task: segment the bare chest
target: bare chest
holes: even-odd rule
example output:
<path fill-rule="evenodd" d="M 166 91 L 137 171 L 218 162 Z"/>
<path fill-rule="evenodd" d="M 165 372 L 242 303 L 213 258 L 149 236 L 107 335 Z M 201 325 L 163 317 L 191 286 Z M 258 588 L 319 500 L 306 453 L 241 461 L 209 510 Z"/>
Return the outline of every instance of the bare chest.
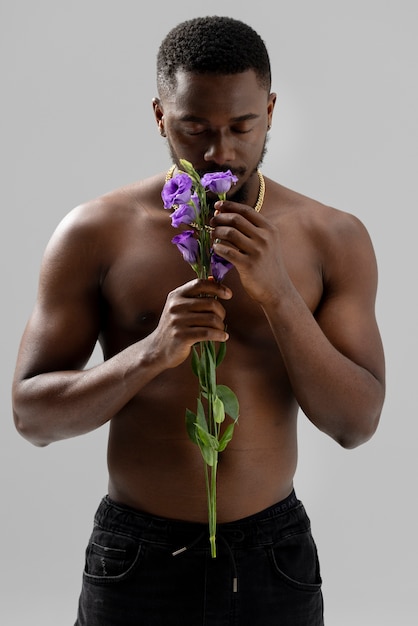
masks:
<path fill-rule="evenodd" d="M 167 219 L 156 227 L 127 229 L 118 240 L 101 288 L 103 304 L 102 325 L 102 340 L 108 356 L 127 345 L 148 335 L 157 327 L 168 293 L 195 277 L 193 270 L 184 260 L 171 239 L 176 233 Z M 322 283 L 319 268 L 318 255 L 313 245 L 295 229 L 286 228 L 282 243 L 282 253 L 286 268 L 294 284 L 310 309 L 314 311 L 319 304 L 322 294 Z M 231 336 L 238 342 L 254 340 L 263 343 L 271 340 L 271 333 L 260 306 L 249 298 L 242 286 L 237 271 L 233 268 L 227 275 L 224 281 L 233 291 L 233 298 L 225 304 L 227 325 Z"/>

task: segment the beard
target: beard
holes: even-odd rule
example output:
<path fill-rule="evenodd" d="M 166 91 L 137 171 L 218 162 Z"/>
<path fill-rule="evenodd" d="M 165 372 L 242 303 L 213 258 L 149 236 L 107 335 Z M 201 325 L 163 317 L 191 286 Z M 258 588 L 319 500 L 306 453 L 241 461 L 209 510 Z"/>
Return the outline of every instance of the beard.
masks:
<path fill-rule="evenodd" d="M 208 163 L 207 167 L 204 169 L 195 168 L 200 177 L 207 173 L 211 173 L 230 170 L 237 178 L 247 175 L 247 168 L 232 168 Z M 235 193 L 233 186 L 227 196 L 227 199 L 242 204 L 246 204 L 248 199 L 249 187 L 248 182 L 246 182 Z M 263 146 L 257 164 L 252 170 L 251 175 L 255 174 L 262 164 L 267 151 L 268 134 L 266 134 Z M 174 149 L 169 139 L 166 138 L 171 158 L 174 164 L 181 170 L 180 159 Z M 210 195 L 208 198 L 210 206 L 212 204 Z M 213 197 L 213 203 L 217 202 L 217 198 Z"/>

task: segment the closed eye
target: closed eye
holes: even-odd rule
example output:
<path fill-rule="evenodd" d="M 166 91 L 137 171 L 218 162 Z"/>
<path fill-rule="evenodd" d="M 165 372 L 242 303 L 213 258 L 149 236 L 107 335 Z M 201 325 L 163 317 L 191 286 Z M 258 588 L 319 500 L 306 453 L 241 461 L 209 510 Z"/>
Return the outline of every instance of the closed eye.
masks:
<path fill-rule="evenodd" d="M 191 136 L 200 135 L 206 132 L 207 129 L 205 128 L 201 128 L 203 129 L 185 129 L 185 133 Z"/>
<path fill-rule="evenodd" d="M 179 132 L 183 133 L 187 135 L 197 135 L 202 134 L 208 130 L 208 124 L 203 121 L 191 119 L 185 119 L 180 122 L 177 127 Z"/>
<path fill-rule="evenodd" d="M 210 131 L 209 129 L 201 126 L 197 127 L 196 126 L 192 128 L 185 128 L 184 131 L 187 134 L 193 136 L 200 135 Z M 248 125 L 240 125 L 238 126 L 234 125 L 231 129 L 231 133 L 241 134 L 245 134 L 249 133 L 253 130 L 253 126 L 248 127 Z"/>
<path fill-rule="evenodd" d="M 234 132 L 240 134 L 245 134 L 251 132 L 253 129 L 253 127 L 249 127 L 246 125 L 235 126 L 231 128 L 232 132 Z"/>

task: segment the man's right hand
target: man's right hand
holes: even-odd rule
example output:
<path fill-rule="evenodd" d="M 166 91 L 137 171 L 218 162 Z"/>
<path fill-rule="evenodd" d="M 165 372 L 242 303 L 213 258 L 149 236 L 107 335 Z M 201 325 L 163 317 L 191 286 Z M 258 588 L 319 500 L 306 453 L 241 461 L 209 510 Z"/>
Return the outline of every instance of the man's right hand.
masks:
<path fill-rule="evenodd" d="M 181 364 L 189 356 L 192 346 L 199 341 L 210 341 L 223 342 L 228 339 L 228 334 L 225 330 L 225 310 L 220 301 L 229 299 L 233 296 L 231 290 L 225 286 L 210 280 L 194 279 L 169 293 L 157 328 L 149 338 L 152 342 L 154 355 L 166 363 L 166 368 L 173 368 Z"/>

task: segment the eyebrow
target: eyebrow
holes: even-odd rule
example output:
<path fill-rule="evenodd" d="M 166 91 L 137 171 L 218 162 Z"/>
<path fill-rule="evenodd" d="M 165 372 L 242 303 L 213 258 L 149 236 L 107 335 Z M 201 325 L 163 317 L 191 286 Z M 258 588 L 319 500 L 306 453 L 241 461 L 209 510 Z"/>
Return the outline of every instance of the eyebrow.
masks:
<path fill-rule="evenodd" d="M 230 123 L 237 123 L 257 119 L 261 116 L 252 113 L 248 113 L 241 116 L 229 119 Z M 185 122 L 205 123 L 209 123 L 209 120 L 193 115 L 185 115 L 180 117 L 180 121 Z"/>

